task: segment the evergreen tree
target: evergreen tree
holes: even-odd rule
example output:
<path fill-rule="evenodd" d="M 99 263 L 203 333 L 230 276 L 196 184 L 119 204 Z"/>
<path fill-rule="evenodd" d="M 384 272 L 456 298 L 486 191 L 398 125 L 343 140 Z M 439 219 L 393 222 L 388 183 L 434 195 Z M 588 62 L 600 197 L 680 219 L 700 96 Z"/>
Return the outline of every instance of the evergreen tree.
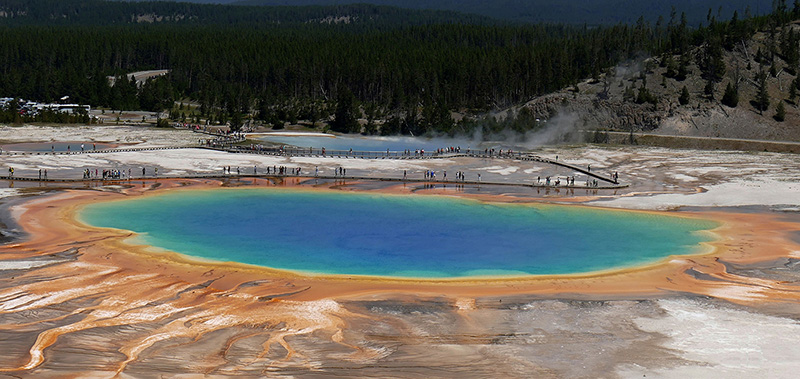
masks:
<path fill-rule="evenodd" d="M 392 116 L 381 126 L 380 131 L 380 135 L 384 136 L 393 135 L 399 134 L 401 129 L 401 120 L 397 116 Z"/>
<path fill-rule="evenodd" d="M 636 98 L 635 91 L 634 93 L 633 87 L 627 86 L 626 87 L 623 93 L 623 99 L 626 101 L 634 101 Z"/>
<path fill-rule="evenodd" d="M 726 69 L 726 65 L 723 58 L 722 42 L 718 36 L 715 34 L 708 38 L 705 48 L 703 49 L 701 59 L 698 60 L 703 76 L 707 79 L 713 81 L 718 81 L 722 79 Z"/>
<path fill-rule="evenodd" d="M 355 97 L 349 89 L 345 88 L 339 92 L 334 120 L 331 124 L 331 130 L 342 133 L 349 133 L 358 132 L 360 128 L 357 119 L 357 115 L 358 109 L 356 108 Z"/>
<path fill-rule="evenodd" d="M 688 55 L 682 55 L 679 62 L 677 73 L 675 77 L 676 80 L 681 81 L 685 80 L 686 79 L 689 72 L 688 66 L 689 64 L 689 59 Z"/>
<path fill-rule="evenodd" d="M 739 99 L 738 91 L 737 87 L 733 85 L 729 82 L 726 87 L 724 94 L 721 101 L 726 106 L 733 108 L 737 107 Z"/>
<path fill-rule="evenodd" d="M 662 59 L 662 63 L 666 68 L 666 70 L 664 76 L 671 78 L 673 78 L 677 76 L 678 65 L 677 65 L 675 61 L 672 57 L 671 55 L 667 55 L 667 56 L 663 61 Z"/>
<path fill-rule="evenodd" d="M 230 121 L 230 127 L 231 131 L 235 132 L 240 131 L 243 125 L 242 115 L 240 112 L 236 111 L 232 114 Z"/>
<path fill-rule="evenodd" d="M 791 82 L 789 90 L 789 98 L 793 103 L 797 97 L 798 83 L 798 79 L 796 78 Z"/>
<path fill-rule="evenodd" d="M 681 93 L 678 99 L 679 103 L 682 105 L 687 105 L 690 101 L 690 94 L 686 86 L 683 86 Z"/>
<path fill-rule="evenodd" d="M 709 100 L 714 100 L 714 82 L 713 78 L 709 77 L 704 88 L 704 93 Z"/>
<path fill-rule="evenodd" d="M 767 110 L 769 106 L 770 100 L 767 88 L 766 74 L 763 71 L 757 74 L 758 92 L 755 99 L 755 105 L 760 115 L 763 115 L 763 112 Z"/>
<path fill-rule="evenodd" d="M 363 134 L 368 135 L 373 135 L 377 133 L 377 126 L 375 122 L 377 115 L 377 106 L 373 103 L 368 103 L 364 108 L 364 112 L 367 119 L 367 122 L 364 128 Z"/>
<path fill-rule="evenodd" d="M 783 101 L 779 101 L 777 106 L 776 108 L 776 112 L 774 116 L 774 119 L 779 122 L 783 122 L 785 119 L 786 113 Z"/>

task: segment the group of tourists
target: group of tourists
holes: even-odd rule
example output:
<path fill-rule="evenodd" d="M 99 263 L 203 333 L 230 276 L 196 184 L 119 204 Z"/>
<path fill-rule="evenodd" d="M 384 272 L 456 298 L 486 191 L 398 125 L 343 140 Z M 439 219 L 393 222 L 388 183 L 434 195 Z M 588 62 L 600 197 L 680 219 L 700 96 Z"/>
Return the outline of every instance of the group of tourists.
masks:
<path fill-rule="evenodd" d="M 215 147 L 223 147 L 231 145 L 235 143 L 240 142 L 245 140 L 245 135 L 243 134 L 236 133 L 234 134 L 219 135 L 215 138 L 207 139 L 201 139 L 198 141 L 202 146 Z"/>
<path fill-rule="evenodd" d="M 556 187 L 561 185 L 561 178 L 559 177 L 557 178 L 553 181 L 550 176 L 546 176 L 548 177 L 545 177 L 545 185 L 550 187 L 551 183 Z M 575 184 L 575 177 L 573 176 L 569 176 L 564 178 L 565 182 L 565 186 L 574 186 Z M 537 184 L 541 184 L 542 183 L 542 179 L 541 177 L 537 177 Z"/>
<path fill-rule="evenodd" d="M 102 172 L 102 180 L 117 179 L 121 179 L 123 180 L 131 178 L 131 169 L 128 169 L 127 174 L 124 170 L 116 169 L 103 169 Z M 101 172 L 97 169 L 93 170 L 86 168 L 83 172 L 83 179 L 95 179 L 100 177 Z M 46 179 L 46 169 L 44 173 Z M 41 172 L 40 177 L 41 179 Z"/>
<path fill-rule="evenodd" d="M 289 169 L 285 166 L 267 166 L 266 174 L 279 175 L 288 175 Z M 300 176 L 301 172 L 301 167 L 291 168 L 291 175 Z M 254 165 L 254 173 L 258 170 Z M 237 167 L 237 174 L 239 174 L 239 171 Z"/>
<path fill-rule="evenodd" d="M 512 149 L 507 149 L 504 153 L 503 149 L 496 150 L 493 148 L 487 148 L 485 149 L 484 150 L 484 155 L 492 156 L 496 156 L 500 157 L 505 156 L 512 156 L 514 153 Z"/>

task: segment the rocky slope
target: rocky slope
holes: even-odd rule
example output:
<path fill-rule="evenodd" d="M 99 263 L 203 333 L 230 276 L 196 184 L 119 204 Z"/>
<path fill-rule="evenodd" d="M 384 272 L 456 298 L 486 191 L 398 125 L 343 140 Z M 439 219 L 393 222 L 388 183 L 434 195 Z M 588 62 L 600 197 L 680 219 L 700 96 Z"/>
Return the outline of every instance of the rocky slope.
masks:
<path fill-rule="evenodd" d="M 800 110 L 797 99 L 789 100 L 791 83 L 797 77 L 785 69 L 787 65 L 779 54 L 774 57 L 776 76 L 769 73 L 771 65 L 757 62 L 755 58 L 759 50 L 768 52 L 769 36 L 767 32 L 759 32 L 750 41 L 740 41 L 732 51 L 724 51 L 724 58 L 727 68 L 723 79 L 714 85 L 713 100 L 704 93 L 707 81 L 701 77 L 697 61 L 702 47 L 689 52 L 690 59 L 687 78 L 681 81 L 665 76 L 667 70 L 662 61 L 665 57 L 650 57 L 622 64 L 593 80 L 588 80 L 559 92 L 535 98 L 524 105 L 538 118 L 547 119 L 563 113 L 575 115 L 578 129 L 645 132 L 668 135 L 800 141 Z M 771 104 L 766 111 L 759 112 L 753 102 L 758 91 L 757 74 L 762 70 L 767 73 L 767 87 Z M 738 83 L 739 99 L 738 106 L 732 108 L 721 103 L 727 83 Z M 655 104 L 647 103 L 637 104 L 629 95 L 636 94 L 643 85 L 656 98 Z M 783 102 L 786 113 L 784 122 L 774 118 L 779 102 Z M 690 94 L 687 105 L 680 105 L 679 98 L 684 85 Z M 786 26 L 800 30 L 800 20 Z M 511 110 L 518 113 L 521 106 Z"/>

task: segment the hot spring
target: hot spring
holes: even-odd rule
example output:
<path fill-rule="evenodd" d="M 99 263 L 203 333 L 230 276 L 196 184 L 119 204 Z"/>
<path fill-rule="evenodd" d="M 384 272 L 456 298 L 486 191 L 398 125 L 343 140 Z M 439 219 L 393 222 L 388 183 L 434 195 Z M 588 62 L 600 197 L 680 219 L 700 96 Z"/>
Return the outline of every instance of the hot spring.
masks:
<path fill-rule="evenodd" d="M 322 136 L 317 134 L 307 135 L 273 135 L 269 134 L 260 138 L 269 142 L 294 146 L 302 148 L 312 147 L 316 149 L 325 148 L 330 151 L 334 150 L 347 151 L 351 148 L 355 151 L 372 151 L 385 152 L 387 149 L 391 151 L 400 151 L 421 149 L 430 151 L 451 146 L 462 146 L 466 149 L 471 143 L 465 140 L 445 139 L 430 139 L 411 137 L 382 137 L 336 136 L 332 135 Z"/>
<path fill-rule="evenodd" d="M 469 149 L 480 149 L 489 148 L 502 149 L 527 150 L 528 147 L 509 142 L 485 141 L 477 141 L 455 138 L 432 138 L 401 136 L 342 136 L 311 134 L 307 135 L 299 134 L 295 135 L 267 134 L 258 138 L 264 141 L 284 145 L 294 146 L 300 148 L 311 148 L 318 149 L 325 148 L 329 151 L 361 151 L 384 152 L 388 150 L 394 152 L 410 150 L 414 151 L 420 149 L 430 153 L 439 148 L 460 147 L 464 150 Z"/>
<path fill-rule="evenodd" d="M 135 242 L 209 260 L 236 262 L 304 273 L 419 278 L 458 278 L 478 276 L 516 276 L 582 273 L 651 264 L 670 256 L 699 253 L 704 250 L 700 243 L 714 239 L 707 231 L 717 226 L 716 222 L 650 213 L 607 210 L 575 206 L 487 203 L 466 199 L 432 196 L 411 196 L 254 188 L 241 189 L 179 190 L 145 197 L 86 205 L 78 215 L 88 225 L 134 231 L 139 234 Z"/>

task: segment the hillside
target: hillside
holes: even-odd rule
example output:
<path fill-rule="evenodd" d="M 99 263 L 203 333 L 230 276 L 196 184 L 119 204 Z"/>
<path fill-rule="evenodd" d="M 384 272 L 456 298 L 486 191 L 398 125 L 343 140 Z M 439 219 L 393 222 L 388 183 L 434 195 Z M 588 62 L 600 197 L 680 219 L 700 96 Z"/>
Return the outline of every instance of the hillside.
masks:
<path fill-rule="evenodd" d="M 629 132 L 644 132 L 666 135 L 800 141 L 800 110 L 797 97 L 791 95 L 800 93 L 797 87 L 797 66 L 781 47 L 781 40 L 787 40 L 797 48 L 800 22 L 796 20 L 785 27 L 759 31 L 751 38 L 738 41 L 731 50 L 723 50 L 722 57 L 726 66 L 725 74 L 713 84 L 713 96 L 707 93 L 708 79 L 703 77 L 701 65 L 706 45 L 693 47 L 685 53 L 685 57 L 695 57 L 688 61 L 688 72 L 684 81 L 669 75 L 669 61 L 678 62 L 682 56 L 669 54 L 626 62 L 608 71 L 596 80 L 585 80 L 575 86 L 531 100 L 523 106 L 511 109 L 509 113 L 529 112 L 536 118 L 547 119 L 561 115 L 570 115 L 578 129 Z M 734 107 L 722 103 L 728 84 L 738 89 L 738 104 Z M 765 110 L 760 110 L 757 102 L 761 84 L 758 75 L 764 72 L 764 88 L 769 102 Z M 643 87 L 656 101 L 637 103 L 637 98 Z M 689 94 L 688 104 L 681 104 L 679 99 L 685 86 Z M 782 121 L 776 115 L 780 102 L 786 111 Z"/>
<path fill-rule="evenodd" d="M 528 23 L 557 23 L 579 25 L 610 25 L 620 23 L 634 24 L 640 17 L 655 24 L 660 17 L 668 21 L 673 6 L 678 14 L 685 12 L 689 25 L 695 26 L 706 22 L 709 9 L 719 20 L 730 18 L 735 10 L 744 15 L 748 9 L 753 16 L 769 13 L 772 9 L 772 0 L 590 0 L 495 0 L 491 1 L 479 0 L 242 0 L 232 4 L 245 5 L 320 5 L 347 4 L 355 2 L 392 6 L 413 9 L 426 9 L 447 10 L 481 15 L 503 20 Z"/>
<path fill-rule="evenodd" d="M 767 16 L 719 21 L 712 16 L 706 26 L 691 29 L 685 16 L 655 27 L 645 22 L 593 28 L 563 25 L 537 25 L 463 21 L 472 18 L 455 13 L 412 10 L 365 5 L 322 7 L 246 7 L 176 3 L 128 3 L 91 1 L 0 0 L 0 95 L 49 102 L 67 95 L 76 102 L 120 110 L 168 111 L 174 120 L 240 126 L 247 123 L 279 128 L 297 124 L 346 133 L 383 134 L 479 134 L 490 139 L 511 132 L 522 135 L 543 130 L 543 121 L 557 120 L 557 115 L 569 115 L 570 129 L 638 131 L 711 137 L 797 139 L 796 75 L 800 70 L 800 32 L 791 19 L 800 17 L 800 7 L 780 10 Z M 123 79 L 110 86 L 106 77 L 151 69 L 169 69 L 169 74 L 140 85 Z M 723 101 L 728 84 L 737 91 L 739 102 Z M 7 108 L 0 120 L 18 120 L 19 113 Z M 178 100 L 197 105 L 189 111 L 175 104 Z M 775 115 L 780 103 L 785 115 Z"/>

